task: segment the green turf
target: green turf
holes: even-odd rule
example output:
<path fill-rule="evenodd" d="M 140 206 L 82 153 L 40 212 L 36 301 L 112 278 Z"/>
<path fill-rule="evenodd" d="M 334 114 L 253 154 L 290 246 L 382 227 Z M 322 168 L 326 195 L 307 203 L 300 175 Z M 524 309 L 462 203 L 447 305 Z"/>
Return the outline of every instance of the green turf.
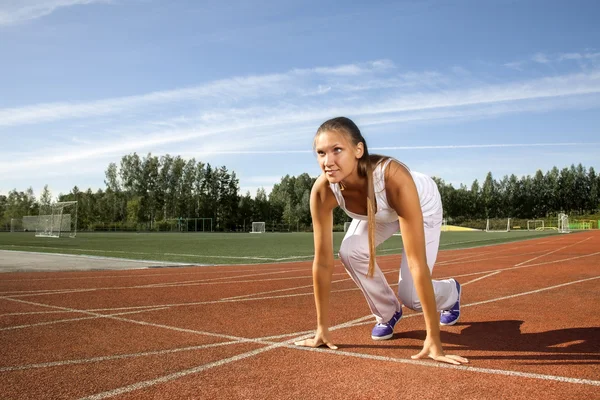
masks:
<path fill-rule="evenodd" d="M 38 238 L 32 233 L 0 233 L 0 249 L 71 254 L 80 254 L 131 259 L 154 260 L 201 264 L 245 264 L 311 260 L 313 255 L 313 239 L 311 233 L 275 233 L 253 234 L 209 233 L 78 233 L 77 238 Z M 557 234 L 553 231 L 537 232 L 515 232 L 502 233 L 468 232 L 443 232 L 441 236 L 440 250 L 482 246 L 541 237 Z M 397 254 L 401 252 L 402 242 L 400 236 L 393 236 L 378 248 L 378 255 Z M 335 232 L 333 237 L 336 255 L 344 234 Z"/>

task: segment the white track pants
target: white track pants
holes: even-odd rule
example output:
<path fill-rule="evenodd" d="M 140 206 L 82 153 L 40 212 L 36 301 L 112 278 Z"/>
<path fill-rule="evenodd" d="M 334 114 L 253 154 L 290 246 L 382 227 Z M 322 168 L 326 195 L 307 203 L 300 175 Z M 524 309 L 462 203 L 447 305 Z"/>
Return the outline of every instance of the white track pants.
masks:
<path fill-rule="evenodd" d="M 368 221 L 353 219 L 349 228 L 342 242 L 339 255 L 347 272 L 362 291 L 377 322 L 388 322 L 395 312 L 401 309 L 401 304 L 377 264 L 373 278 L 367 278 L 369 259 L 368 234 Z M 401 263 L 398 290 L 398 296 L 403 304 L 410 309 L 421 311 L 421 306 L 409 268 L 406 253 L 403 252 Z M 437 257 L 439 245 L 442 219 L 442 212 L 432 216 L 424 217 L 424 227 L 427 263 L 431 272 Z M 458 299 L 458 292 L 453 280 L 433 280 L 433 285 L 437 309 L 439 311 L 451 308 Z M 399 230 L 399 220 L 389 223 L 377 223 L 375 234 L 377 247 Z"/>

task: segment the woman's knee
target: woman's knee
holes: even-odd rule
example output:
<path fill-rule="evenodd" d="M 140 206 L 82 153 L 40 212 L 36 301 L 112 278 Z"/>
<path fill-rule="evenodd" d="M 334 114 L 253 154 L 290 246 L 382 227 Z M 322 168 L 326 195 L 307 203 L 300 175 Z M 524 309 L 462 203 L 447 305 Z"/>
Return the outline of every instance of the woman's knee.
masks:
<path fill-rule="evenodd" d="M 340 258 L 346 267 L 349 267 L 352 263 L 352 261 L 359 262 L 364 261 L 369 259 L 369 253 L 368 244 L 363 243 L 366 241 L 360 236 L 351 236 L 344 239 L 340 247 L 339 254 Z"/>
<path fill-rule="evenodd" d="M 404 281 L 400 281 L 398 288 L 398 296 L 403 305 L 411 310 L 415 310 L 420 311 L 421 309 L 421 305 L 412 285 L 413 284 L 405 283 L 403 284 Z"/>

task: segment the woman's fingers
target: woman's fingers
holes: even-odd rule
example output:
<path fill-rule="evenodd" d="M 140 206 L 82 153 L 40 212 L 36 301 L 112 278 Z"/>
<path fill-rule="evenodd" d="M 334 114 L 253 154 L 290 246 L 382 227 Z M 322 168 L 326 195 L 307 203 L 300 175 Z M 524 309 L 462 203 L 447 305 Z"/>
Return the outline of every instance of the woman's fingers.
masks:
<path fill-rule="evenodd" d="M 429 356 L 429 354 L 428 350 L 424 348 L 424 349 L 421 350 L 421 352 L 415 355 L 411 356 L 412 359 L 420 359 L 425 358 Z"/>
<path fill-rule="evenodd" d="M 468 359 L 457 355 L 447 355 L 435 356 L 431 355 L 427 349 L 423 349 L 421 352 L 416 355 L 411 356 L 412 359 L 417 359 L 430 358 L 436 361 L 443 362 L 455 365 L 459 365 L 469 363 Z"/>
<path fill-rule="evenodd" d="M 463 357 L 455 355 L 443 355 L 445 356 L 432 357 L 430 357 L 436 361 L 441 362 L 442 362 L 455 365 L 459 365 L 468 363 L 467 359 Z"/>
<path fill-rule="evenodd" d="M 460 365 L 460 361 L 459 363 L 458 361 L 453 359 L 446 356 L 440 356 L 438 357 L 432 357 L 435 361 L 442 362 L 455 365 Z"/>
<path fill-rule="evenodd" d="M 469 363 L 468 359 L 461 356 L 455 355 L 446 355 L 446 357 L 450 358 L 459 362 L 463 364 Z"/>
<path fill-rule="evenodd" d="M 309 339 L 305 339 L 307 340 L 297 341 L 293 343 L 298 346 L 309 347 L 315 348 L 324 345 L 333 350 L 335 350 L 339 348 L 329 341 L 325 342 L 321 340 Z"/>
<path fill-rule="evenodd" d="M 328 347 L 333 350 L 337 350 L 338 348 L 338 347 L 334 345 L 334 344 L 330 342 L 326 342 L 327 347 Z"/>
<path fill-rule="evenodd" d="M 307 340 L 297 341 L 294 344 L 298 346 L 309 347 L 315 347 L 314 344 L 314 340 L 312 339 L 305 339 Z"/>

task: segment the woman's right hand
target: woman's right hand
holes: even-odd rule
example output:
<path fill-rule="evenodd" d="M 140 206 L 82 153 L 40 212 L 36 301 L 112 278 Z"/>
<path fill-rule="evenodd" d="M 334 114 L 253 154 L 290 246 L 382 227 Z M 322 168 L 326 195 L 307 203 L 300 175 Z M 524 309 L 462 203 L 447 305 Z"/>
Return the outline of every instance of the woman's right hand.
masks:
<path fill-rule="evenodd" d="M 329 348 L 335 350 L 339 348 L 334 345 L 330 338 L 330 334 L 327 328 L 323 329 L 324 328 L 317 328 L 314 339 L 307 339 L 293 343 L 298 346 L 309 347 L 316 348 L 325 345 Z"/>

